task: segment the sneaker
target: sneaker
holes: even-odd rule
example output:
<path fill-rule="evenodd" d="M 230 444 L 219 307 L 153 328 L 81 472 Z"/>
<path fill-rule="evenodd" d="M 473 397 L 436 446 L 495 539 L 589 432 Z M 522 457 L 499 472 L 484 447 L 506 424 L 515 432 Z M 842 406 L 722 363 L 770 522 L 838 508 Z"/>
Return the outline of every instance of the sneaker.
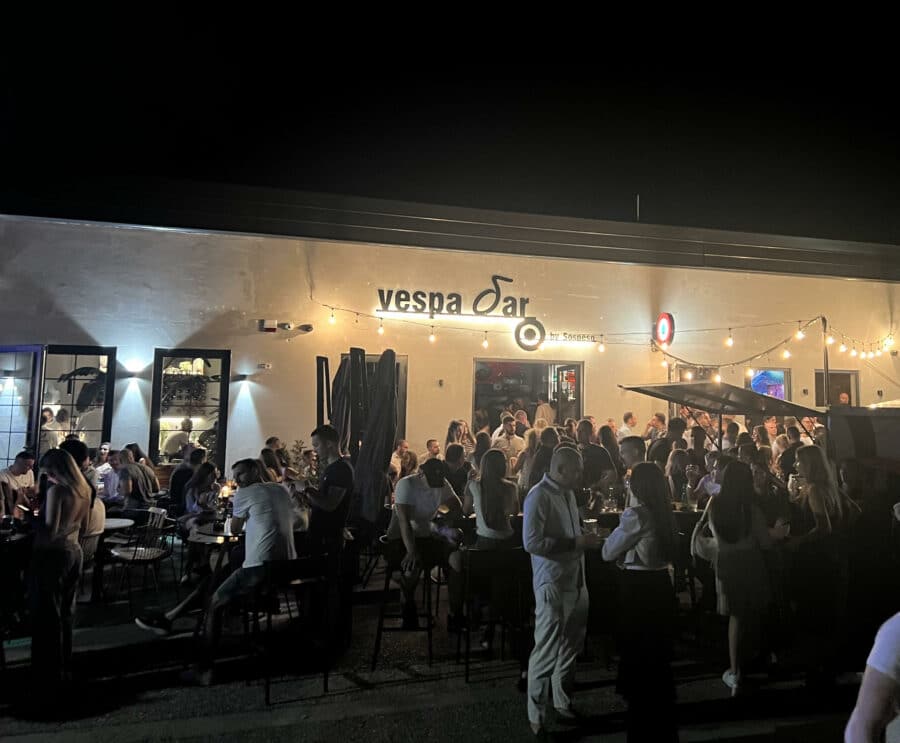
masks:
<path fill-rule="evenodd" d="M 724 672 L 722 676 L 722 681 L 732 691 L 732 696 L 736 696 L 740 687 L 740 676 L 729 669 Z"/>
<path fill-rule="evenodd" d="M 140 628 L 154 633 L 160 636 L 166 636 L 171 633 L 172 625 L 171 621 L 161 614 L 157 615 L 146 615 L 136 617 L 134 621 Z"/>

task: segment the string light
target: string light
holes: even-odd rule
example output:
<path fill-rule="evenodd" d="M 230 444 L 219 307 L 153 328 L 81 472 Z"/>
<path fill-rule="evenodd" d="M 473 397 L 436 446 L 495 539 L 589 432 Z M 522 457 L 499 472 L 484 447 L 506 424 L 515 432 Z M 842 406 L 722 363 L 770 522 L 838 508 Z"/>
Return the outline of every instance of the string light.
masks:
<path fill-rule="evenodd" d="M 486 349 L 489 347 L 488 336 L 487 338 L 487 333 L 485 330 L 484 337 L 484 338 L 482 342 L 482 348 Z"/>
<path fill-rule="evenodd" d="M 788 359 L 791 357 L 791 353 L 789 349 L 785 348 L 782 354 L 782 358 L 784 359 Z"/>
<path fill-rule="evenodd" d="M 888 337 L 885 341 L 885 346 L 889 348 L 893 346 L 894 344 L 894 339 L 892 334 L 888 336 Z"/>
<path fill-rule="evenodd" d="M 749 367 L 746 371 L 746 376 L 751 379 L 754 375 L 754 369 Z"/>
<path fill-rule="evenodd" d="M 722 379 L 721 375 L 718 373 L 716 373 L 713 378 L 714 383 L 721 383 Z"/>
<path fill-rule="evenodd" d="M 329 319 L 329 324 L 333 324 L 332 325 L 336 324 L 336 318 L 334 312 L 334 308 L 332 306 L 331 310 L 331 313 Z"/>
<path fill-rule="evenodd" d="M 835 343 L 835 339 L 832 335 L 828 335 L 826 339 L 826 344 L 828 345 L 832 345 Z"/>
<path fill-rule="evenodd" d="M 668 361 L 665 359 L 663 359 L 661 363 L 661 365 L 663 368 L 667 368 L 669 365 Z"/>
<path fill-rule="evenodd" d="M 685 374 L 685 378 L 689 381 L 693 380 L 693 376 L 694 376 L 692 371 L 687 371 Z"/>
<path fill-rule="evenodd" d="M 842 335 L 842 342 L 839 347 L 839 350 L 838 348 L 839 353 L 844 353 L 848 350 L 846 344 L 845 345 L 845 340 Z"/>
<path fill-rule="evenodd" d="M 606 349 L 604 341 L 604 335 L 601 334 L 600 341 L 597 348 L 598 352 L 603 353 L 604 353 Z"/>
<path fill-rule="evenodd" d="M 798 322 L 798 329 L 794 337 L 798 340 L 802 340 L 805 338 L 805 334 L 803 331 L 801 322 Z"/>
<path fill-rule="evenodd" d="M 385 331 L 384 332 L 383 320 L 380 320 L 379 325 L 377 332 L 379 335 L 383 335 Z"/>
<path fill-rule="evenodd" d="M 355 320 L 355 323 L 358 327 L 359 323 L 359 315 L 357 312 Z"/>
<path fill-rule="evenodd" d="M 434 332 L 434 326 L 431 327 L 431 332 L 428 338 L 429 342 L 434 343 L 436 340 L 436 336 Z"/>
<path fill-rule="evenodd" d="M 732 336 L 732 331 L 729 327 L 729 333 L 727 338 L 725 341 L 725 345 L 728 347 L 733 347 L 734 343 L 733 334 Z"/>
<path fill-rule="evenodd" d="M 858 352 L 856 348 L 854 346 L 850 353 L 851 358 L 852 357 L 856 357 L 858 356 Z"/>
<path fill-rule="evenodd" d="M 879 346 L 877 349 L 876 347 L 875 356 L 877 357 L 881 357 L 882 354 L 882 350 Z"/>
<path fill-rule="evenodd" d="M 663 342 L 660 346 L 661 350 L 664 351 L 668 350 L 669 345 L 668 344 L 667 342 Z"/>

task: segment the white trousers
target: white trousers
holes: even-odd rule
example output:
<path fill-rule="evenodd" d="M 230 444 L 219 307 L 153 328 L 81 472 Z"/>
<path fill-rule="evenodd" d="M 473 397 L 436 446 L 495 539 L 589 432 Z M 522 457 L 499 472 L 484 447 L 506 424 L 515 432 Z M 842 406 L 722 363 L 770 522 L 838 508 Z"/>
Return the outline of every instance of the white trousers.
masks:
<path fill-rule="evenodd" d="M 535 593 L 535 644 L 529 660 L 528 677 L 528 700 L 527 704 L 529 721 L 533 723 L 544 723 L 546 705 L 551 685 L 554 707 L 561 709 L 570 709 L 576 658 L 584 644 L 589 606 L 589 601 L 586 587 L 582 586 L 579 590 L 563 591 L 551 584 L 544 584 Z"/>

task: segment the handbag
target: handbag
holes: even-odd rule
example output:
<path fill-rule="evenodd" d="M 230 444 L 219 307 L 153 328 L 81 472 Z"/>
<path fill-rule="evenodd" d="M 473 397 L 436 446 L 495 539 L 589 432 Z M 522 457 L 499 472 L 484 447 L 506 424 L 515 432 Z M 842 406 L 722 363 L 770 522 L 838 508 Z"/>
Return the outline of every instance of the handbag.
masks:
<path fill-rule="evenodd" d="M 692 557 L 701 559 L 711 563 L 715 564 L 718 554 L 718 548 L 717 539 L 713 536 L 709 526 L 709 511 L 708 506 L 703 515 L 694 528 L 691 539 L 691 546 L 690 548 Z"/>

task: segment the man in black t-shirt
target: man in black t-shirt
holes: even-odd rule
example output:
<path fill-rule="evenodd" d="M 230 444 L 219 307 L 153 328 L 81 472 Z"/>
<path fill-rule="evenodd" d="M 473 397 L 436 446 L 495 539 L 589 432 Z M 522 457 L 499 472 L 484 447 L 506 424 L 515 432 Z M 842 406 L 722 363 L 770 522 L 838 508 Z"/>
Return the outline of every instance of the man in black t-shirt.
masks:
<path fill-rule="evenodd" d="M 591 439 L 593 435 L 593 423 L 588 419 L 582 419 L 578 424 L 576 430 L 578 449 L 581 453 L 583 462 L 583 475 L 582 479 L 583 487 L 603 487 L 606 483 L 603 477 L 604 473 L 611 470 L 615 472 L 615 467 L 608 452 L 601 446 L 591 443 Z"/>
<path fill-rule="evenodd" d="M 187 463 L 180 464 L 173 472 L 170 479 L 168 491 L 177 515 L 185 513 L 185 490 L 186 486 L 200 466 L 206 461 L 207 451 L 201 448 L 195 448 L 191 452 Z"/>
<path fill-rule="evenodd" d="M 465 489 L 471 473 L 473 469 L 472 465 L 466 461 L 464 448 L 458 444 L 451 444 L 447 449 L 445 453 L 446 475 L 446 479 L 450 484 L 458 498 L 462 501 L 464 497 Z"/>
<path fill-rule="evenodd" d="M 350 464 L 341 457 L 338 431 L 327 423 L 312 431 L 312 444 L 317 454 L 320 470 L 319 489 L 309 488 L 305 491 L 311 503 L 311 511 L 308 535 L 310 545 L 313 550 L 341 549 L 343 541 L 343 530 L 346 524 L 353 495 L 353 470 Z"/>

